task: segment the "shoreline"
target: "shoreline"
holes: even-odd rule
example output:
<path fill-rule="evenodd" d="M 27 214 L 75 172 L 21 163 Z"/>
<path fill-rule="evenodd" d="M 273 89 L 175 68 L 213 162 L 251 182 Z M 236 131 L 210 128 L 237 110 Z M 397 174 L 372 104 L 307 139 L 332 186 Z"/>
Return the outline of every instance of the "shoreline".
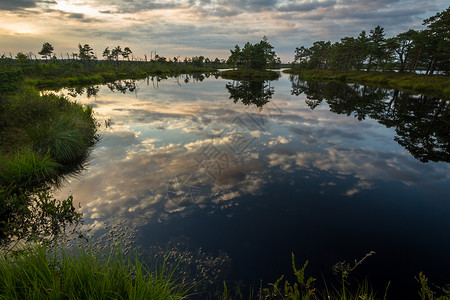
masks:
<path fill-rule="evenodd" d="M 283 73 L 294 75 L 298 75 L 303 79 L 307 81 L 336 81 L 348 83 L 356 83 L 364 85 L 374 86 L 392 89 L 397 89 L 401 91 L 417 94 L 422 94 L 436 97 L 448 100 L 450 99 L 450 76 L 444 75 L 427 75 L 406 73 L 388 72 L 377 72 L 355 71 L 344 72 L 324 70 L 317 71 L 313 70 L 295 69 L 291 69 L 283 70 Z"/>

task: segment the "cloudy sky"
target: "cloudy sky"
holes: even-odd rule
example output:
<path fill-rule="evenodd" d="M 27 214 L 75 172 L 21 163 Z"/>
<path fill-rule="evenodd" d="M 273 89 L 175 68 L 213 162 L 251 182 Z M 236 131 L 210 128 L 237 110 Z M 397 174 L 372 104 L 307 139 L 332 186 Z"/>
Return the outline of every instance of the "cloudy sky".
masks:
<path fill-rule="evenodd" d="M 202 55 L 213 58 L 226 58 L 235 44 L 242 44 L 248 41 L 255 43 L 266 35 L 283 61 L 292 61 L 294 48 L 302 45 L 309 46 L 315 41 L 322 40 L 338 41 L 342 36 L 357 36 L 363 29 L 368 31 L 378 25 L 384 27 L 388 37 L 410 29 L 423 29 L 422 20 L 446 8 L 449 4 L 444 0 L 304 0 L 105 0 L 0 0 L 0 53 L 15 55 L 18 52 L 39 52 L 44 41 L 52 43 L 57 55 L 76 52 L 78 43 L 91 45 L 99 57 L 106 46 L 129 46 L 136 57 L 150 56 L 152 50 L 165 57 Z"/>

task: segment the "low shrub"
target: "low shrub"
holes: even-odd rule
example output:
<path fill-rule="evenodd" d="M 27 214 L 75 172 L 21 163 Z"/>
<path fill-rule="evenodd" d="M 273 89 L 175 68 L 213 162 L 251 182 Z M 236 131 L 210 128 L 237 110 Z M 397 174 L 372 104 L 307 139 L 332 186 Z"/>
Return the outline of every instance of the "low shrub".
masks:
<path fill-rule="evenodd" d="M 20 88 L 21 85 L 23 80 L 23 74 L 22 70 L 18 69 L 11 69 L 1 68 L 0 71 L 0 93 L 6 93 L 13 92 Z"/>

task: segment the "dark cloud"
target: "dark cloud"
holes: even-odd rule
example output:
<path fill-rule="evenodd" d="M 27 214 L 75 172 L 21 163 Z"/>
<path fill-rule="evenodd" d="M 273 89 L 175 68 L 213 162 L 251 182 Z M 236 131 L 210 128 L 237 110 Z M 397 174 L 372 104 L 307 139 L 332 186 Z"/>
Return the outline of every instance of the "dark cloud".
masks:
<path fill-rule="evenodd" d="M 320 2 L 314 1 L 316 2 L 289 2 L 288 4 L 282 5 L 278 8 L 279 11 L 284 12 L 307 12 L 315 10 L 322 7 L 330 7 L 335 6 L 337 2 L 333 0 L 330 0 L 325 2 Z"/>
<path fill-rule="evenodd" d="M 26 8 L 31 8 L 36 7 L 36 5 L 35 1 L 31 0 L 0 0 L 0 10 L 9 10 L 13 11 L 14 10 L 18 10 Z"/>
<path fill-rule="evenodd" d="M 202 15 L 203 16 L 215 16 L 221 18 L 231 17 L 236 16 L 242 13 L 243 13 L 243 11 L 239 9 L 231 7 L 219 6 L 217 6 L 211 9 L 206 9 L 202 7 L 196 7 L 194 8 L 198 14 Z"/>
<path fill-rule="evenodd" d="M 245 0 L 241 1 L 247 8 L 254 9 L 266 9 L 275 8 L 278 2 L 277 0 Z"/>
<path fill-rule="evenodd" d="M 402 0 L 367 0 L 363 1 L 357 0 L 341 0 L 340 2 L 344 5 L 362 5 L 367 7 L 368 6 L 383 6 L 400 2 Z"/>
<path fill-rule="evenodd" d="M 82 19 L 84 18 L 84 14 L 80 13 L 71 13 L 66 17 L 76 19 Z"/>
<path fill-rule="evenodd" d="M 235 11 L 248 12 L 248 13 L 274 10 L 278 4 L 278 0 L 236 0 L 232 1 L 222 1 L 221 5 L 223 10 Z"/>
<path fill-rule="evenodd" d="M 107 4 L 112 5 L 117 7 L 116 13 L 134 13 L 143 11 L 147 11 L 163 9 L 172 9 L 176 8 L 185 7 L 184 5 L 170 1 L 159 1 L 149 0 L 151 1 L 143 0 L 128 0 L 126 1 L 118 1 Z"/>
<path fill-rule="evenodd" d="M 394 22 L 398 22 L 398 18 L 405 18 L 409 19 L 414 16 L 423 14 L 423 10 L 419 8 L 401 9 L 396 9 L 389 11 L 375 11 L 359 10 L 355 10 L 350 8 L 341 9 L 336 11 L 335 17 L 338 18 L 348 19 L 371 20 L 383 20 L 383 24 L 384 23 L 392 19 Z"/>
<path fill-rule="evenodd" d="M 189 4 L 192 6 L 199 5 L 206 5 L 211 4 L 211 0 L 189 0 Z"/>
<path fill-rule="evenodd" d="M 86 17 L 85 14 L 81 13 L 73 13 L 61 10 L 53 9 L 45 9 L 41 11 L 51 14 L 53 14 L 54 18 L 57 18 L 62 20 L 66 20 L 67 18 L 71 19 L 76 20 L 83 23 L 100 22 L 104 22 L 101 20 Z"/>
<path fill-rule="evenodd" d="M 15 11 L 24 9 L 37 7 L 38 4 L 56 4 L 56 2 L 55 1 L 47 0 L 0 0 L 0 10 Z"/>
<path fill-rule="evenodd" d="M 200 14 L 221 17 L 226 17 L 235 16 L 245 12 L 257 12 L 275 9 L 278 3 L 278 0 L 233 0 L 229 1 L 221 0 L 199 0 L 179 1 L 137 0 L 119 1 L 116 0 L 108 4 L 116 7 L 116 13 L 132 13 L 162 9 L 194 9 Z M 106 3 L 104 0 L 99 1 Z"/>
<path fill-rule="evenodd" d="M 61 43 L 66 44 L 68 37 L 92 37 L 95 41 L 85 41 L 101 48 L 121 40 L 136 49 L 136 54 L 141 56 L 151 50 L 156 50 L 166 57 L 203 55 L 224 58 L 229 55 L 229 50 L 237 44 L 241 45 L 248 41 L 254 43 L 259 41 L 264 35 L 268 37 L 278 54 L 286 62 L 292 59 L 295 46 L 311 46 L 314 41 L 321 40 L 339 41 L 343 36 L 356 36 L 363 30 L 368 31 L 378 25 L 384 27 L 387 37 L 394 36 L 409 29 L 423 29 L 422 20 L 442 10 L 442 4 L 415 0 L 323 0 L 170 0 L 90 0 L 82 4 L 93 8 L 88 12 L 51 10 L 53 1 L 23 0 L 0 0 L 0 10 L 11 10 L 15 16 L 24 20 L 33 14 L 36 19 L 39 13 L 48 20 L 48 25 L 59 29 L 55 34 Z M 101 22 L 109 26 L 83 26 L 89 22 Z M 180 9 L 177 16 L 165 14 L 168 9 Z M 151 18 L 133 13 L 150 11 Z M 68 20 L 71 26 L 54 25 Z M 108 18 L 113 13 L 116 18 Z M 98 8 L 102 16 L 98 17 Z M 11 51 L 19 51 L 11 47 Z M 21 49 L 20 51 L 36 49 Z M 1 44 L 6 44 L 2 39 Z"/>

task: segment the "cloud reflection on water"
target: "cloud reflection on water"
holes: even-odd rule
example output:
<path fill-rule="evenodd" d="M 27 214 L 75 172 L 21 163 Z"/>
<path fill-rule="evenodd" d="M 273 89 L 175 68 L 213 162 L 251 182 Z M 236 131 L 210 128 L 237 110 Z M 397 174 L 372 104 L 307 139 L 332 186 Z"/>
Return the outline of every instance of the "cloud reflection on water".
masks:
<path fill-rule="evenodd" d="M 423 185 L 435 181 L 443 182 L 449 179 L 448 166 L 434 163 L 422 164 L 393 142 L 394 132 L 370 119 L 360 123 L 357 119 L 331 113 L 326 105 L 311 111 L 300 97 L 289 97 L 281 92 L 278 98 L 276 90 L 289 88 L 284 79 L 274 83 L 275 91 L 273 99 L 261 110 L 256 107 L 247 107 L 229 100 L 225 88 L 226 81 L 210 79 L 202 83 L 190 84 L 181 86 L 170 79 L 159 83 L 159 89 L 154 89 L 141 82 L 138 94 L 117 94 L 102 86 L 95 102 L 98 121 L 112 120 L 110 127 L 101 130 L 101 140 L 96 147 L 88 170 L 61 190 L 62 196 L 73 192 L 74 200 L 80 202 L 86 219 L 104 223 L 117 218 L 127 218 L 131 225 L 138 226 L 154 221 L 164 222 L 173 215 L 181 216 L 188 215 L 194 210 L 202 209 L 208 212 L 238 204 L 244 195 L 258 195 L 264 186 L 277 181 L 294 181 L 290 176 L 299 171 L 304 171 L 313 176 L 319 172 L 325 172 L 335 180 L 316 183 L 318 191 L 337 184 L 343 177 L 348 176 L 355 179 L 355 184 L 341 192 L 345 195 L 353 196 L 364 190 L 376 188 L 378 181 L 396 181 L 408 185 Z M 210 161 L 204 161 L 206 151 L 217 156 Z M 238 139 L 240 148 L 229 147 Z M 92 101 L 80 96 L 79 101 L 86 103 Z M 222 158 L 221 165 L 217 163 L 218 157 Z"/>

